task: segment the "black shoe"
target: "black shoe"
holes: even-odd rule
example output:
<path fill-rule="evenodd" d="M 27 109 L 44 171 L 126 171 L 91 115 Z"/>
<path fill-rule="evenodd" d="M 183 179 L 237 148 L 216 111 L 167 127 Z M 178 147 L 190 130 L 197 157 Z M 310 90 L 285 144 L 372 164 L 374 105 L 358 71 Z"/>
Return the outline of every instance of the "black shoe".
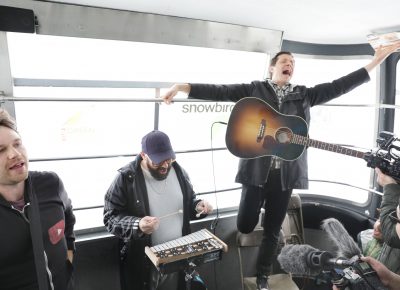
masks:
<path fill-rule="evenodd" d="M 264 275 L 259 275 L 261 276 L 257 276 L 256 281 L 257 286 L 257 290 L 270 290 L 268 283 L 268 276 Z"/>

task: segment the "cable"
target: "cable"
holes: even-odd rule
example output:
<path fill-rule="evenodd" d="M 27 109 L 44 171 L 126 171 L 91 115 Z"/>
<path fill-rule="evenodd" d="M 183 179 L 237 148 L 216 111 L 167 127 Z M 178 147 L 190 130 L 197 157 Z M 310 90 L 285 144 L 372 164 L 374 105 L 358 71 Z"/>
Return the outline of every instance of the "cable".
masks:
<path fill-rule="evenodd" d="M 211 144 L 211 152 L 212 172 L 213 177 L 214 193 L 216 205 L 216 216 L 212 223 L 211 224 L 210 228 L 212 231 L 215 236 L 215 234 L 216 228 L 218 224 L 219 216 L 219 209 L 217 197 L 216 179 L 215 176 L 214 158 L 213 141 L 213 126 L 216 124 L 220 124 L 227 125 L 227 122 L 217 121 L 212 123 L 211 128 L 210 142 Z M 218 290 L 217 279 L 216 266 L 214 261 L 213 265 L 214 271 L 214 280 L 215 288 Z"/>
<path fill-rule="evenodd" d="M 210 228 L 213 232 L 215 235 L 215 231 L 218 224 L 219 216 L 219 209 L 216 191 L 217 191 L 216 184 L 215 172 L 214 159 L 213 140 L 213 126 L 216 124 L 220 124 L 227 125 L 227 123 L 225 122 L 219 121 L 215 121 L 217 122 L 213 122 L 211 126 L 211 132 L 210 138 L 211 148 L 212 172 L 214 189 L 214 193 L 216 205 L 216 216 L 212 223 Z"/>

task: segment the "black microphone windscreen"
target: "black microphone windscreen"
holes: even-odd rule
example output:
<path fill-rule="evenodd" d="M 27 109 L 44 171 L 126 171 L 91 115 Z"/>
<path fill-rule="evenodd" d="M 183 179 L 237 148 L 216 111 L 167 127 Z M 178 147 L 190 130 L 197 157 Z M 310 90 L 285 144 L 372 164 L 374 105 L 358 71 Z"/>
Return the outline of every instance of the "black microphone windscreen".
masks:
<path fill-rule="evenodd" d="M 280 254 L 279 254 L 277 259 L 281 266 L 283 270 L 294 275 L 303 276 L 311 276 L 313 277 L 318 275 L 321 269 L 312 269 L 307 263 L 308 256 L 312 253 L 319 250 L 311 246 L 307 245 L 290 244 L 283 247 Z"/>
<path fill-rule="evenodd" d="M 354 240 L 349 234 L 342 224 L 336 219 L 332 218 L 329 218 L 322 221 L 321 228 L 327 233 L 329 237 L 335 244 L 338 249 L 337 256 L 343 257 L 349 259 L 350 259 L 356 255 L 361 255 L 361 251 L 360 249 Z"/>

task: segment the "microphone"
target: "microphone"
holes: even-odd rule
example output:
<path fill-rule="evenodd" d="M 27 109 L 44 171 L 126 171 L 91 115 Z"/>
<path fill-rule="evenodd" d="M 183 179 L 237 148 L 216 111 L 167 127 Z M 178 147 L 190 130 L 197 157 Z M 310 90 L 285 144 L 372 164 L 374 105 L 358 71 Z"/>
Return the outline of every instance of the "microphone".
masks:
<path fill-rule="evenodd" d="M 301 276 L 312 276 L 310 277 L 318 276 L 322 270 L 328 270 L 333 268 L 336 266 L 343 268 L 353 265 L 353 261 L 341 258 L 336 258 L 329 252 L 319 250 L 309 245 L 290 244 L 283 247 L 277 258 L 283 270 L 294 275 Z"/>
<path fill-rule="evenodd" d="M 337 256 L 342 257 L 349 259 L 357 255 L 358 256 L 363 254 L 360 249 L 352 237 L 348 233 L 342 224 L 337 219 L 329 218 L 322 221 L 321 228 L 325 231 L 338 249 Z"/>
<path fill-rule="evenodd" d="M 283 247 L 280 254 L 278 255 L 277 259 L 280 264 L 282 269 L 288 273 L 291 273 L 295 275 L 306 276 L 317 276 L 320 271 L 309 265 L 308 258 L 311 253 L 318 251 L 317 249 L 311 246 L 307 245 L 290 244 Z"/>
<path fill-rule="evenodd" d="M 283 247 L 279 256 L 278 255 L 278 260 L 281 265 L 282 269 L 295 275 L 310 276 L 316 276 L 320 273 L 321 269 L 330 268 L 335 266 L 344 267 L 350 266 L 354 262 L 352 258 L 357 259 L 360 254 L 361 256 L 361 251 L 357 245 L 341 223 L 332 217 L 327 219 L 323 220 L 321 227 L 328 235 L 330 240 L 334 243 L 338 251 L 336 256 L 345 258 L 337 258 L 328 252 L 319 250 L 309 245 L 287 245 Z"/>

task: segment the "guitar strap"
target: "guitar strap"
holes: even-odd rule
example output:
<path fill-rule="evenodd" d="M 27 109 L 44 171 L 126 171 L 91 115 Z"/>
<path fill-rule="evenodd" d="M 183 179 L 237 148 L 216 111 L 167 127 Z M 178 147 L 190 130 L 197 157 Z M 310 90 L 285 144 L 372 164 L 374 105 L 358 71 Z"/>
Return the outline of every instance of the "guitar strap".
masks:
<path fill-rule="evenodd" d="M 31 205 L 28 209 L 30 209 L 29 214 L 30 229 L 33 248 L 34 257 L 39 288 L 39 290 L 48 290 L 48 278 L 46 270 L 47 266 L 46 265 L 45 254 L 42 236 L 42 230 L 40 217 L 39 206 L 35 192 L 30 175 L 29 174 L 27 182 L 28 189 L 28 195 Z"/>

